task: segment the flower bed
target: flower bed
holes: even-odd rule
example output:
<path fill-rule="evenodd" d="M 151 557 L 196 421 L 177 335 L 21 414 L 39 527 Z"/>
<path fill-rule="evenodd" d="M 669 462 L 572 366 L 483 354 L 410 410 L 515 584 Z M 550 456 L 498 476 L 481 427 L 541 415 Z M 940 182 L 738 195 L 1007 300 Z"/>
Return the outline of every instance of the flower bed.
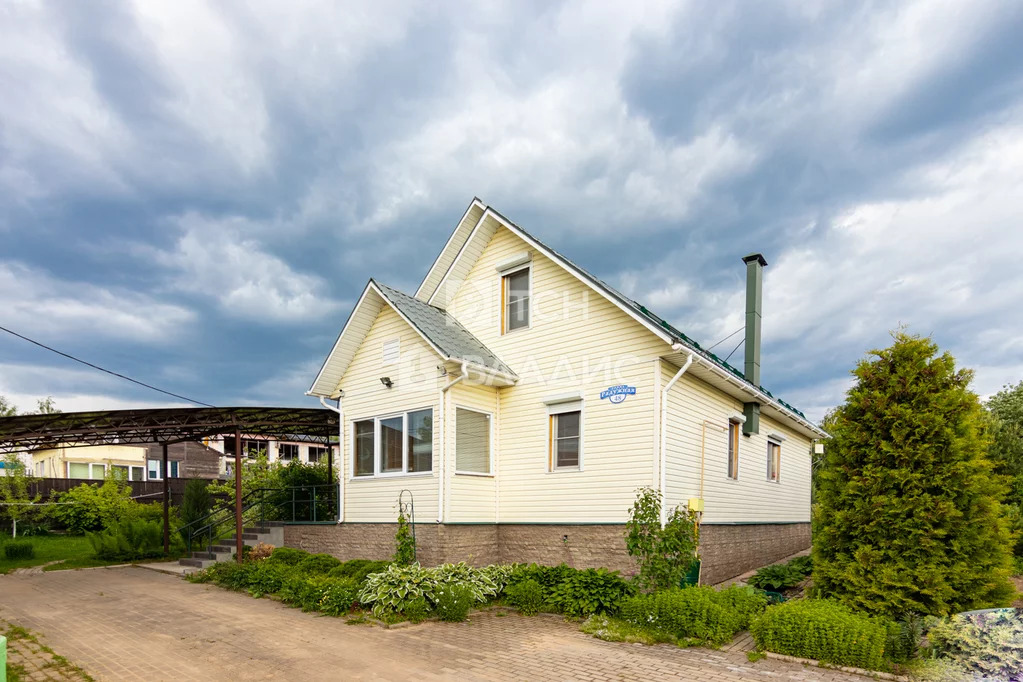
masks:
<path fill-rule="evenodd" d="M 325 554 L 314 555 L 294 548 L 277 548 L 265 559 L 253 559 L 254 553 L 244 563 L 222 562 L 188 577 L 193 582 L 207 582 L 260 597 L 269 594 L 287 604 L 336 616 L 343 615 L 356 606 L 370 609 L 373 615 L 386 623 L 405 621 L 417 622 L 434 617 L 444 620 L 465 620 L 470 609 L 505 600 L 527 615 L 543 610 L 580 618 L 595 614 L 617 613 L 621 603 L 634 594 L 634 587 L 615 572 L 599 569 L 578 570 L 567 566 L 498 565 L 476 568 L 463 563 L 424 568 L 417 563 L 406 566 L 379 561 L 355 560 L 344 562 Z"/>

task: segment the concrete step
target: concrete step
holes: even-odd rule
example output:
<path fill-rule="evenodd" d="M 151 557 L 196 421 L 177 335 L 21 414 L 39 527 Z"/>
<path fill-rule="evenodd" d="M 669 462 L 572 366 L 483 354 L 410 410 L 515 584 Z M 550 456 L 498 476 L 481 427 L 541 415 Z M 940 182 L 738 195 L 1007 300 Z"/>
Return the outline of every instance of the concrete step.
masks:
<path fill-rule="evenodd" d="M 265 535 L 260 533 L 255 533 L 243 532 L 242 536 L 243 542 L 253 542 L 262 541 Z M 219 543 L 224 544 L 229 544 L 234 545 L 236 541 L 236 536 L 232 535 L 232 536 L 220 540 Z"/>
<path fill-rule="evenodd" d="M 183 558 L 178 561 L 179 565 L 200 568 L 204 568 L 215 562 L 213 560 L 193 558 Z"/>

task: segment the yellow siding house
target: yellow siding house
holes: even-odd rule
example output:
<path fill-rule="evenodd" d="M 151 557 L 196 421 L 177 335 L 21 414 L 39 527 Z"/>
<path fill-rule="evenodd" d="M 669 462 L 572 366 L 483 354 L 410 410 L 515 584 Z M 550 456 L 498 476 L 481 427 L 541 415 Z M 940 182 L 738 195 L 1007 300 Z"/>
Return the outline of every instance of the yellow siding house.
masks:
<path fill-rule="evenodd" d="M 703 582 L 719 581 L 809 546 L 811 447 L 824 433 L 800 413 L 759 386 L 761 280 L 765 259 L 757 253 L 747 257 L 746 364 L 743 372 L 728 365 L 649 310 L 606 285 L 479 200 L 473 200 L 415 294 L 404 293 L 370 279 L 308 393 L 341 409 L 341 520 L 337 527 L 289 527 L 289 543 L 346 557 L 391 554 L 399 494 L 413 500 L 421 560 L 532 561 L 635 570 L 624 548 L 624 525 L 638 488 L 651 487 L 661 492 L 668 507 L 690 505 L 700 513 Z"/>

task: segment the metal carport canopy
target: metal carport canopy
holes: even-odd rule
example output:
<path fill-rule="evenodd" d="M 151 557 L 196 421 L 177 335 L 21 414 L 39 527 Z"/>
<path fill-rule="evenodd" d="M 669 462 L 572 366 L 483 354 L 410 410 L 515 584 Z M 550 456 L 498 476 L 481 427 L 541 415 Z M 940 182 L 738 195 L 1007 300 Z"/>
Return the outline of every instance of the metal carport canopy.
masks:
<path fill-rule="evenodd" d="M 163 445 L 164 517 L 164 549 L 169 552 L 169 487 L 167 473 L 167 446 L 174 443 L 200 440 L 214 435 L 231 434 L 235 436 L 236 530 L 238 560 L 242 560 L 241 479 L 241 436 L 278 440 L 296 436 L 305 436 L 330 445 L 332 436 L 339 430 L 339 415 L 331 410 L 320 408 L 247 407 L 229 407 L 165 408 L 28 415 L 0 418 L 0 448 L 8 451 L 25 452 L 54 447 L 82 447 L 94 445 L 124 445 L 158 443 Z M 328 467 L 333 481 L 333 451 L 328 446 Z"/>

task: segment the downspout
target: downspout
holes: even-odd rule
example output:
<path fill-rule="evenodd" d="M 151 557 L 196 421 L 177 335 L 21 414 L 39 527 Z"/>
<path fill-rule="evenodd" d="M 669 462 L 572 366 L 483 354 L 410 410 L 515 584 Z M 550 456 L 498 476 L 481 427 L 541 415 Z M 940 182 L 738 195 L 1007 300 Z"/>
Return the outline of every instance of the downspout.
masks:
<path fill-rule="evenodd" d="M 666 485 L 666 465 L 668 397 L 671 388 L 685 373 L 691 365 L 695 356 L 690 352 L 686 361 L 667 384 L 662 392 L 659 458 L 659 490 L 661 497 L 660 523 L 662 528 L 666 526 L 667 514 Z M 672 350 L 680 351 L 684 348 L 679 344 L 672 344 Z"/>
<path fill-rule="evenodd" d="M 343 390 L 338 397 L 338 404 L 336 408 L 326 402 L 322 396 L 318 399 L 323 407 L 337 413 L 339 417 L 339 439 L 338 444 L 339 448 L 338 487 L 338 524 L 342 523 L 344 519 L 345 467 L 345 452 L 343 439 L 344 431 L 344 422 L 342 401 L 343 397 Z M 332 458 L 332 450 L 328 450 L 328 456 Z M 329 442 L 327 447 L 330 448 Z"/>
<path fill-rule="evenodd" d="M 441 413 L 440 458 L 438 493 L 438 523 L 443 523 L 445 506 L 445 482 L 447 453 L 446 442 L 447 429 L 446 424 L 447 420 L 446 395 L 451 388 L 468 377 L 467 362 L 462 361 L 460 374 L 440 389 L 439 400 L 439 408 Z"/>

